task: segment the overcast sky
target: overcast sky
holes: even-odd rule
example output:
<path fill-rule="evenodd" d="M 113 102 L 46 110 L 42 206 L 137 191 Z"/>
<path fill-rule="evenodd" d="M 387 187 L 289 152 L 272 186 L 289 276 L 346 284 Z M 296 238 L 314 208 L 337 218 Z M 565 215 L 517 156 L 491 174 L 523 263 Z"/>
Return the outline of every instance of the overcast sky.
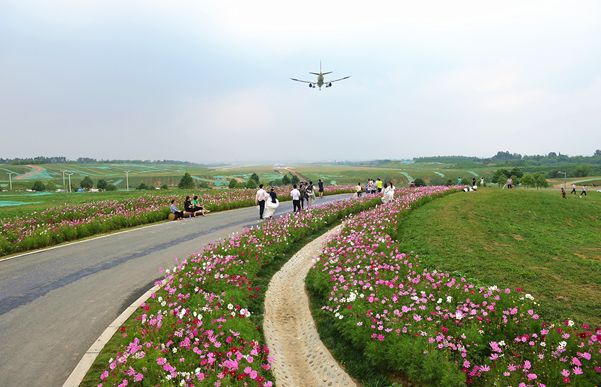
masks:
<path fill-rule="evenodd" d="M 489 156 L 500 150 L 531 154 L 554 152 L 589 155 L 601 146 L 601 1 L 414 1 L 400 2 L 308 1 L 94 0 L 0 0 L 0 157 L 55 155 L 129 159 L 178 159 L 199 162 L 282 162 L 343 159 L 408 158 L 421 155 L 455 154 Z M 331 76 L 353 76 L 321 91 L 288 79 L 294 77 L 312 80 L 309 71 L 318 71 L 320 58 Z"/>

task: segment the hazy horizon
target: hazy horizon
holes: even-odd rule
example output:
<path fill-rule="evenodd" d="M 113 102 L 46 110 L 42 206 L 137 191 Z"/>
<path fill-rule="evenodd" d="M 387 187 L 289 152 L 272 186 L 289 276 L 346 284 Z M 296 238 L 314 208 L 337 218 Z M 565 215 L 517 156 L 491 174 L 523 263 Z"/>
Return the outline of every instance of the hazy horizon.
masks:
<path fill-rule="evenodd" d="M 314 0 L 294 6 L 272 0 L 245 3 L 181 0 L 171 2 L 98 0 L 80 1 L 4 0 L 0 5 L 0 157 L 7 158 L 57 154 L 70 158 L 182 160 L 198 163 L 293 163 L 335 160 L 409 159 L 426 155 L 461 155 L 490 157 L 500 149 L 522 154 L 546 154 L 552 151 L 570 155 L 592 155 L 601 145 L 601 3 L 592 0 L 570 3 L 563 1 L 512 1 L 496 4 L 475 1 L 442 2 L 385 2 L 369 6 L 340 1 L 323 3 Z M 320 92 L 288 78 L 314 79 L 307 72 L 318 70 L 321 59 L 324 71 L 334 71 L 332 77 L 352 76 Z"/>

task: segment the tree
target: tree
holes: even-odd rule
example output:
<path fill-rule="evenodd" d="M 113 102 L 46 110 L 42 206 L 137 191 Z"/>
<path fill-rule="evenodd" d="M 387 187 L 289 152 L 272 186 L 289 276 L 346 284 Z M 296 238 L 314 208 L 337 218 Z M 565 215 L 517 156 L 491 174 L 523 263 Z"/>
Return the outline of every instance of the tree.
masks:
<path fill-rule="evenodd" d="M 514 176 L 518 178 L 521 178 L 523 175 L 523 173 L 519 168 L 515 167 L 510 171 L 509 176 Z"/>
<path fill-rule="evenodd" d="M 290 183 L 294 185 L 295 184 L 299 185 L 300 180 L 296 175 L 292 175 L 292 177 Z"/>
<path fill-rule="evenodd" d="M 500 170 L 496 170 L 491 179 L 492 183 L 504 184 L 507 179 L 511 175 L 510 171 L 509 171 L 505 169 L 498 169 Z"/>
<path fill-rule="evenodd" d="M 54 182 L 53 181 L 49 181 L 46 185 L 46 190 L 51 192 L 56 191 L 56 186 Z"/>
<path fill-rule="evenodd" d="M 535 186 L 536 182 L 533 175 L 529 174 L 525 174 L 522 178 L 521 181 L 522 184 L 527 187 L 531 187 Z"/>
<path fill-rule="evenodd" d="M 210 188 L 209 183 L 206 181 L 202 181 L 198 183 L 198 188 L 202 188 L 206 189 Z"/>
<path fill-rule="evenodd" d="M 259 181 L 259 177 L 256 173 L 252 173 L 252 176 L 251 174 L 250 179 L 255 181 L 257 185 L 259 184 L 260 180 Z"/>
<path fill-rule="evenodd" d="M 97 188 L 100 190 L 106 190 L 108 183 L 103 179 L 99 179 L 97 183 Z"/>
<path fill-rule="evenodd" d="M 186 172 L 179 182 L 178 187 L 181 189 L 191 189 L 195 188 L 195 185 L 193 180 L 191 176 L 188 172 Z"/>
<path fill-rule="evenodd" d="M 532 177 L 534 177 L 535 184 L 537 188 L 542 187 L 548 187 L 548 183 L 546 180 L 544 175 L 542 174 L 536 174 Z"/>
<path fill-rule="evenodd" d="M 32 188 L 30 188 L 34 191 L 39 191 L 37 192 L 45 191 L 46 189 L 45 185 L 40 181 L 38 180 L 34 182 Z"/>
<path fill-rule="evenodd" d="M 160 188 L 163 190 L 167 190 L 170 188 L 166 185 L 168 184 L 162 184 Z"/>
<path fill-rule="evenodd" d="M 282 184 L 285 185 L 289 185 L 291 182 L 290 177 L 289 179 L 288 174 L 287 174 L 283 176 L 282 180 Z"/>
<path fill-rule="evenodd" d="M 231 189 L 233 189 L 237 187 L 237 182 L 235 178 L 232 178 L 229 183 L 228 187 Z"/>
<path fill-rule="evenodd" d="M 426 186 L 426 184 L 423 179 L 419 178 L 416 178 L 414 181 L 414 185 L 417 187 L 421 187 Z"/>
<path fill-rule="evenodd" d="M 117 189 L 117 187 L 113 184 L 108 184 L 106 188 L 106 191 L 116 191 Z"/>
<path fill-rule="evenodd" d="M 86 176 L 80 183 L 80 187 L 86 189 L 88 189 L 93 188 L 94 184 L 92 180 L 89 176 Z"/>
<path fill-rule="evenodd" d="M 599 149 L 598 149 L 594 152 L 593 157 L 601 157 L 601 150 Z"/>
<path fill-rule="evenodd" d="M 150 188 L 151 187 L 148 187 L 143 181 L 142 184 L 141 182 L 137 188 L 139 190 L 146 190 Z"/>
<path fill-rule="evenodd" d="M 250 178 L 249 179 L 246 184 L 246 188 L 250 188 L 252 189 L 257 188 L 258 185 L 254 179 Z"/>

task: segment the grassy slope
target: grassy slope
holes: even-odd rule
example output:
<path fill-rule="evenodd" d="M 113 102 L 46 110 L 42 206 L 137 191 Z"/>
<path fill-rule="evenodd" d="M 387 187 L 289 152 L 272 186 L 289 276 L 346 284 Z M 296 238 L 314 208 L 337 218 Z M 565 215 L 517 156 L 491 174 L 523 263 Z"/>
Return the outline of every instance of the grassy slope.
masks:
<path fill-rule="evenodd" d="M 444 270 L 459 271 L 486 284 L 494 284 L 504 287 L 521 287 L 541 302 L 541 306 L 548 318 L 571 318 L 601 325 L 601 216 L 601 194 L 590 192 L 588 198 L 580 199 L 573 197 L 563 200 L 557 191 L 491 190 L 468 194 L 458 193 L 432 202 L 409 213 L 402 223 L 399 238 L 406 250 L 412 250 L 422 255 L 424 262 Z"/>

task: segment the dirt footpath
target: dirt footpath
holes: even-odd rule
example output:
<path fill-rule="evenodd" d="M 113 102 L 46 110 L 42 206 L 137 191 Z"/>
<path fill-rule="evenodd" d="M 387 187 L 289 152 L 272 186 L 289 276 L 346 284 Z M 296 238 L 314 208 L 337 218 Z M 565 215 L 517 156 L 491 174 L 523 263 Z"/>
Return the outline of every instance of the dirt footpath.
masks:
<path fill-rule="evenodd" d="M 305 290 L 305 278 L 312 265 L 312 259 L 319 255 L 323 244 L 329 236 L 338 231 L 338 227 L 316 239 L 304 247 L 287 262 L 278 273 L 273 276 L 266 293 L 265 303 L 264 332 L 271 355 L 274 359 L 273 368 L 277 386 L 355 386 L 356 384 L 351 378 L 338 364 L 321 341 L 310 312 L 308 297 Z"/>

